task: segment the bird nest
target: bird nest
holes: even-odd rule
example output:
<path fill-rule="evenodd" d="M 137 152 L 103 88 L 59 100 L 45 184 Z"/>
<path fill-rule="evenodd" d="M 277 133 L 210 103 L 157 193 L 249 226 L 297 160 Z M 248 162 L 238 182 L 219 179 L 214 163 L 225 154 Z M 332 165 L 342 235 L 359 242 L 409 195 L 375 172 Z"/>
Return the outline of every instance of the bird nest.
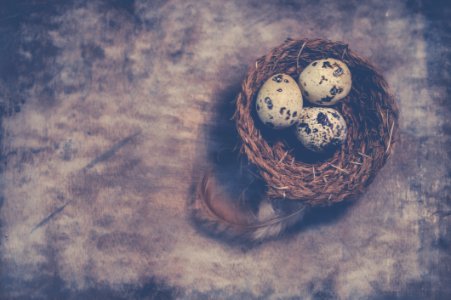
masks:
<path fill-rule="evenodd" d="M 360 194 L 370 184 L 393 151 L 398 123 L 398 108 L 384 78 L 369 62 L 352 51 L 343 43 L 317 39 L 312 40 L 306 39 L 297 40 L 289 39 L 257 60 L 254 66 L 250 68 L 242 84 L 242 88 L 236 100 L 236 111 L 234 117 L 238 134 L 241 140 L 241 150 L 251 164 L 255 166 L 260 176 L 267 185 L 267 196 L 271 198 L 282 198 L 303 201 L 312 205 L 324 205 L 342 201 Z M 285 73 L 295 78 L 310 62 L 324 58 L 334 58 L 344 61 L 351 71 L 353 80 L 351 91 L 348 96 L 332 107 L 341 112 L 346 121 L 348 129 L 346 140 L 341 147 L 327 157 L 310 160 L 303 158 L 312 155 L 307 150 L 293 146 L 293 142 L 285 138 L 269 138 L 255 114 L 255 99 L 262 84 L 274 74 Z"/>

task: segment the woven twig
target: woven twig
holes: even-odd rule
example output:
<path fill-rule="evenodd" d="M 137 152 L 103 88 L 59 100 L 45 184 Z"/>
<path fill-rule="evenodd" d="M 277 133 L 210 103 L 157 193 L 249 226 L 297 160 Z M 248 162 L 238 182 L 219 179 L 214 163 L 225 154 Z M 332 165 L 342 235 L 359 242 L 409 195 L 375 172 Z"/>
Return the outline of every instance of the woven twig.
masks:
<path fill-rule="evenodd" d="M 267 55 L 258 59 L 258 67 L 250 69 L 242 84 L 242 89 L 237 98 L 236 105 L 235 119 L 237 130 L 242 142 L 241 149 L 251 163 L 257 167 L 260 176 L 267 184 L 267 197 L 282 198 L 304 201 L 314 205 L 338 202 L 360 194 L 372 180 L 393 150 L 398 123 L 398 111 L 394 98 L 390 93 L 386 81 L 369 62 L 350 50 L 346 44 L 317 39 L 311 40 L 306 39 L 298 40 L 289 39 L 271 51 Z M 328 160 L 313 164 L 295 160 L 292 149 L 283 140 L 270 143 L 264 139 L 252 115 L 256 94 L 264 82 L 271 76 L 278 73 L 287 73 L 296 79 L 304 67 L 311 61 L 326 57 L 342 59 L 350 68 L 353 78 L 353 87 L 349 95 L 334 108 L 340 111 L 348 124 L 348 135 L 345 143 Z"/>

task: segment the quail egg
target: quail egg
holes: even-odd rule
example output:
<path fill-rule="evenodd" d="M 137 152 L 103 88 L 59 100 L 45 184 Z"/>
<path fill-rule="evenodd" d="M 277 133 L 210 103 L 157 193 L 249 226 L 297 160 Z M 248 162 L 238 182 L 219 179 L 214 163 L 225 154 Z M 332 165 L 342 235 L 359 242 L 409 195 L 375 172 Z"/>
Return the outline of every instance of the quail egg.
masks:
<path fill-rule="evenodd" d="M 258 93 L 256 100 L 256 112 L 261 121 L 266 125 L 276 129 L 288 128 L 298 120 L 299 114 L 303 106 L 302 94 L 299 87 L 294 79 L 290 76 L 286 74 L 275 74 L 263 84 Z"/>
<path fill-rule="evenodd" d="M 303 109 L 299 118 L 299 122 L 296 126 L 296 135 L 299 141 L 307 148 L 316 152 L 322 152 L 340 146 L 346 140 L 347 132 L 347 125 L 342 115 L 336 109 L 321 107 L 312 107 Z"/>
<path fill-rule="evenodd" d="M 343 62 L 339 60 L 331 58 L 316 60 L 310 63 L 301 73 L 298 81 L 304 97 L 310 102 L 314 104 L 328 106 L 333 105 L 348 95 L 351 89 L 352 83 L 351 73 L 347 65 Z"/>

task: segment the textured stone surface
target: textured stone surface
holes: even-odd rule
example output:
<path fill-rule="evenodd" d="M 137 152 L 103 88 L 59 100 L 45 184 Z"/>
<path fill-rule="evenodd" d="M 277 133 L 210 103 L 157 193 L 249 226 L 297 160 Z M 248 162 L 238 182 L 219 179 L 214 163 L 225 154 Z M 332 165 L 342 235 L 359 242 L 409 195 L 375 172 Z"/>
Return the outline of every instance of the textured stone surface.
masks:
<path fill-rule="evenodd" d="M 0 95 L 2 114 L 2 142 L 0 267 L 0 299 L 153 299 L 175 298 L 196 299 L 219 298 L 242 299 L 383 299 L 388 298 L 449 299 L 451 295 L 450 171 L 449 78 L 449 26 L 446 19 L 451 10 L 438 1 L 338 1 L 94 1 L 55 2 L 6 1 L 0 11 Z M 400 138 L 394 155 L 360 201 L 314 211 L 303 223 L 284 237 L 251 248 L 227 243 L 203 234 L 190 221 L 186 206 L 199 171 L 212 163 L 212 157 L 221 153 L 224 141 L 234 142 L 222 103 L 233 100 L 248 65 L 288 37 L 317 37 L 344 41 L 379 67 L 397 96 L 400 109 Z"/>

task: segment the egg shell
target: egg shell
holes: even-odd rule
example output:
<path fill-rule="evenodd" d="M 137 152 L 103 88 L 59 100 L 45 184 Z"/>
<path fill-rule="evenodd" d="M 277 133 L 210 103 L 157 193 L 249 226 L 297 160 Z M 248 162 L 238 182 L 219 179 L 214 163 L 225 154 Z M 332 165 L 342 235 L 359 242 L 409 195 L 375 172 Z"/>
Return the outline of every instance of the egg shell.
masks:
<path fill-rule="evenodd" d="M 351 73 L 347 65 L 343 62 L 339 60 L 331 58 L 312 61 L 301 73 L 298 80 L 304 97 L 310 102 L 314 104 L 326 106 L 333 105 L 347 96 L 351 90 L 352 84 L 352 78 Z"/>
<path fill-rule="evenodd" d="M 299 118 L 299 122 L 296 127 L 296 135 L 299 141 L 307 148 L 316 152 L 323 152 L 329 149 L 340 146 L 346 140 L 347 132 L 347 125 L 342 115 L 335 109 L 323 107 L 312 107 L 303 109 Z"/>
<path fill-rule="evenodd" d="M 286 128 L 292 126 L 297 120 L 302 109 L 303 105 L 302 93 L 296 81 L 290 76 L 286 74 L 277 74 L 272 76 L 263 84 L 258 93 L 256 100 L 256 108 L 257 114 L 261 121 L 266 125 L 276 129 Z"/>

